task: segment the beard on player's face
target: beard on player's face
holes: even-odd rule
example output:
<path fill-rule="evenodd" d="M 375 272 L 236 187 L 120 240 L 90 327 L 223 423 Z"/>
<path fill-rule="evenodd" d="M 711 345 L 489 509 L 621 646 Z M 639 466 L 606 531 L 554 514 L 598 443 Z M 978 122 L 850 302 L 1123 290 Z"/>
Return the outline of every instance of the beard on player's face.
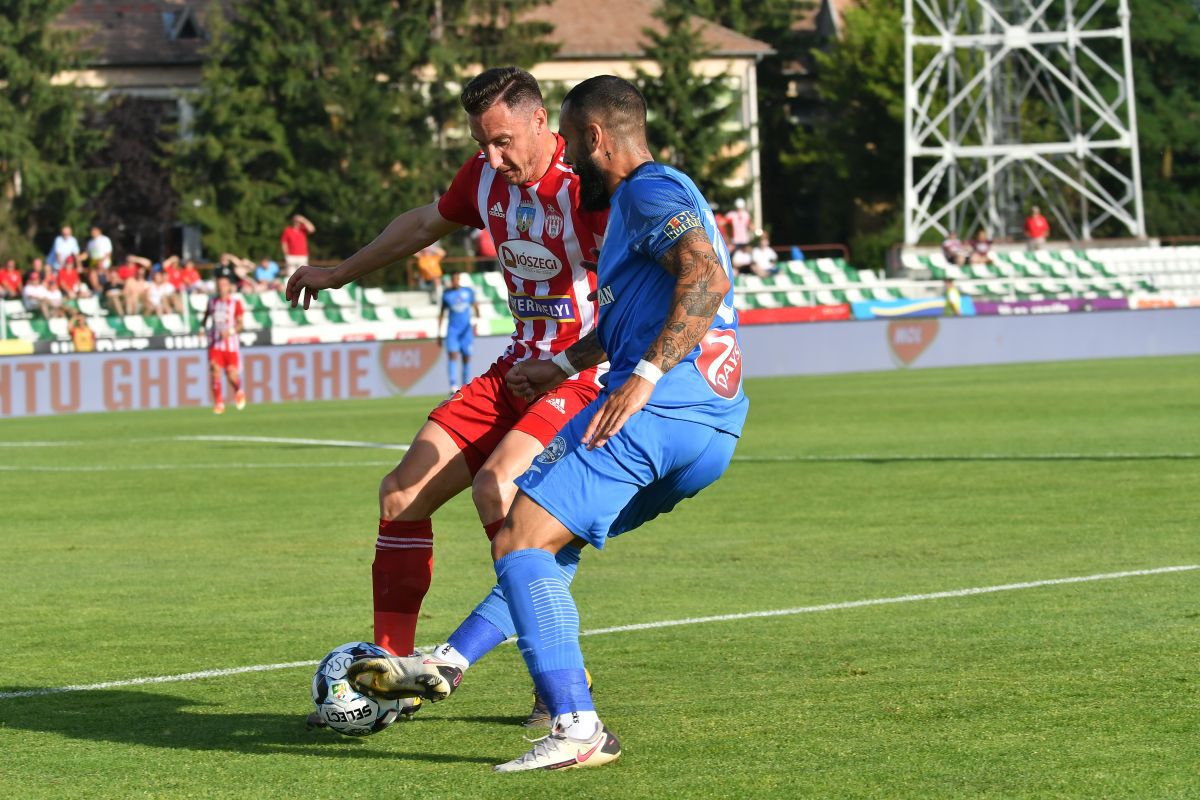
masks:
<path fill-rule="evenodd" d="M 602 211 L 610 208 L 610 200 L 604 175 L 598 167 L 593 154 L 587 154 L 573 164 L 573 169 L 580 180 L 580 206 L 586 211 Z"/>

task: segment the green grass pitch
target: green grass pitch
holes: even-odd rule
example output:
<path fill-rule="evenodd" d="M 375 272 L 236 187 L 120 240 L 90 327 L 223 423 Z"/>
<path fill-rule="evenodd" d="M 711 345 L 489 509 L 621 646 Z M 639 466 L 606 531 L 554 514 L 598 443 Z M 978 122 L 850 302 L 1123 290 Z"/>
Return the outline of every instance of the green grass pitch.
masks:
<path fill-rule="evenodd" d="M 303 729 L 311 667 L 0 700 L 0 783 L 6 797 L 398 798 L 1078 797 L 1200 797 L 1200 570 L 957 597 L 611 633 L 582 639 L 601 715 L 622 740 L 625 755 L 613 766 L 554 774 L 493 776 L 489 765 L 524 753 L 530 682 L 514 646 L 503 646 L 471 670 L 454 698 L 374 737 L 354 739 Z M 735 463 L 720 482 L 671 514 L 584 557 L 575 589 L 585 629 L 788 608 L 1200 563 L 1200 358 L 1174 358 L 939 370 L 751 381 L 751 417 Z M 0 421 L 0 693 L 314 659 L 341 642 L 370 638 L 370 583 L 378 481 L 400 454 L 395 451 L 178 437 L 246 436 L 406 442 L 432 404 L 428 398 L 255 407 L 216 418 L 205 409 Z M 440 642 L 493 582 L 485 540 L 466 496 L 435 517 L 437 567 L 419 640 Z"/>

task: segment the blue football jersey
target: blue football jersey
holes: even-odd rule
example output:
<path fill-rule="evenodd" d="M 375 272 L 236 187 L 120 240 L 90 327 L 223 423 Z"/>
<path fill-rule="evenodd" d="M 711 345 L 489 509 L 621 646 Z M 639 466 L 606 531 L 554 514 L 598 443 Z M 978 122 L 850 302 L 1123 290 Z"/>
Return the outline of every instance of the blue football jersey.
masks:
<path fill-rule="evenodd" d="M 749 405 L 742 389 L 742 357 L 737 335 L 738 322 L 733 303 L 733 273 L 727 249 L 708 204 L 690 178 L 676 169 L 647 161 L 622 181 L 613 195 L 607 231 L 598 261 L 599 339 L 609 357 L 608 389 L 615 389 L 625 382 L 665 324 L 677 280 L 657 263 L 686 231 L 703 229 L 730 280 L 730 288 L 704 340 L 659 380 L 645 410 L 662 416 L 695 421 L 740 436 Z"/>
<path fill-rule="evenodd" d="M 447 330 L 459 330 L 470 327 L 471 310 L 475 300 L 475 294 L 473 288 L 466 286 L 461 286 L 456 289 L 448 289 L 443 293 L 442 304 L 448 313 L 448 323 Z"/>

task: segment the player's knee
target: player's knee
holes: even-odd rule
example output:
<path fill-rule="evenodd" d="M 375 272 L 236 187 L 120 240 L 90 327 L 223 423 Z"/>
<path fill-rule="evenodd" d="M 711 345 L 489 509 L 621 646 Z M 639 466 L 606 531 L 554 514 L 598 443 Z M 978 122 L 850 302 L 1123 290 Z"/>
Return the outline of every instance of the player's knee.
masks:
<path fill-rule="evenodd" d="M 384 519 L 396 519 L 401 517 L 413 504 L 416 498 L 416 491 L 403 485 L 395 471 L 383 477 L 379 488 L 380 516 Z"/>
<path fill-rule="evenodd" d="M 511 486 L 511 481 L 494 466 L 486 464 L 477 472 L 472 484 L 472 498 L 477 508 L 481 510 L 495 509 L 496 507 L 505 505 L 504 500 Z"/>

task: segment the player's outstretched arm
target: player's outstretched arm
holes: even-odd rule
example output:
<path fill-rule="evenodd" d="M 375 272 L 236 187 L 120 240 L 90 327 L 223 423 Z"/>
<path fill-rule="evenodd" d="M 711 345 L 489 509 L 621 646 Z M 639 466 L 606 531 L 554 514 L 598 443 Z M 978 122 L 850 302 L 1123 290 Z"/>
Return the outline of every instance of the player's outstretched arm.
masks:
<path fill-rule="evenodd" d="M 306 310 L 320 290 L 340 287 L 363 276 L 411 255 L 461 227 L 460 223 L 452 222 L 441 216 L 436 202 L 406 212 L 393 220 L 373 241 L 333 268 L 320 268 L 307 265 L 301 267 L 290 277 L 285 290 L 286 296 L 294 308 L 301 301 Z"/>
<path fill-rule="evenodd" d="M 514 394 L 528 401 L 553 389 L 565 380 L 581 371 L 600 364 L 607 360 L 607 356 L 599 341 L 598 332 L 594 330 L 566 350 L 561 352 L 551 360 L 529 360 L 516 364 L 506 375 L 506 383 Z"/>
<path fill-rule="evenodd" d="M 612 394 L 597 411 L 584 434 L 583 441 L 591 450 L 601 446 L 617 433 L 628 419 L 648 402 L 658 379 L 675 366 L 697 346 L 710 327 L 730 286 L 729 278 L 703 228 L 698 227 L 686 232 L 659 260 L 659 265 L 677 280 L 665 325 L 628 380 Z"/>

